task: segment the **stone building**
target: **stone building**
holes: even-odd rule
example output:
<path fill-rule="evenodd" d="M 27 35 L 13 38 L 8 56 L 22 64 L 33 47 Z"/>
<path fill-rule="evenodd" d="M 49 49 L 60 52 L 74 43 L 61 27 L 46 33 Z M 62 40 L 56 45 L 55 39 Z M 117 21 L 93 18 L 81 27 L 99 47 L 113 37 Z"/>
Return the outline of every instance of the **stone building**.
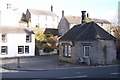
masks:
<path fill-rule="evenodd" d="M 62 11 L 62 16 L 58 25 L 58 31 L 60 36 L 64 35 L 65 33 L 71 29 L 74 25 L 81 24 L 82 20 L 83 19 L 79 16 L 72 16 L 68 15 L 70 16 L 65 16 L 64 13 L 64 11 Z M 85 19 L 86 22 L 94 21 L 96 23 L 102 28 L 108 32 L 112 34 L 112 29 L 111 31 L 112 25 L 110 21 L 109 23 L 109 21 L 105 19 L 91 18 L 90 18 L 88 13 L 87 12 L 87 17 Z"/>
<path fill-rule="evenodd" d="M 62 16 L 58 25 L 58 32 L 59 36 L 62 36 L 63 35 L 68 31 L 75 25 L 80 24 L 82 19 L 80 16 L 70 16 L 72 15 L 66 16 L 64 15 L 64 11 L 62 11 Z M 86 22 L 90 22 L 91 20 L 87 14 Z"/>
<path fill-rule="evenodd" d="M 117 39 L 107 32 L 97 24 L 96 23 L 92 21 L 90 22 L 86 22 L 85 19 L 85 11 L 82 11 L 82 20 L 81 24 L 76 25 L 74 26 L 59 39 L 60 44 L 59 45 L 60 49 L 59 54 L 60 52 L 59 57 L 59 59 L 65 61 L 69 62 L 74 63 L 84 62 L 88 64 L 88 65 L 93 64 L 93 65 L 100 64 L 113 64 L 116 60 L 116 49 L 115 40 Z"/>

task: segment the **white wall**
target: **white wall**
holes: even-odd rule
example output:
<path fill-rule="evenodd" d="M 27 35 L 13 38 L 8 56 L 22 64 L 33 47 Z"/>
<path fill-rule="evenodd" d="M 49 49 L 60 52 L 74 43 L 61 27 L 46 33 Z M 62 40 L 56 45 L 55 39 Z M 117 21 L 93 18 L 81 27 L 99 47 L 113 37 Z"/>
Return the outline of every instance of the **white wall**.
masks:
<path fill-rule="evenodd" d="M 57 16 L 53 16 L 43 15 L 36 15 L 32 14 L 31 17 L 31 27 L 36 27 L 36 24 L 39 23 L 41 29 L 42 28 L 57 28 L 58 24 L 58 17 Z M 53 19 L 54 17 L 54 21 Z M 46 20 L 46 18 L 47 18 L 47 19 Z"/>
<path fill-rule="evenodd" d="M 33 33 L 32 36 L 32 42 L 28 43 L 26 43 L 26 34 L 25 33 L 19 34 L 14 33 L 10 34 L 11 33 L 7 34 L 7 42 L 3 43 L 2 44 L 1 37 L 1 33 L 0 36 L 0 58 L 9 57 L 25 56 L 34 56 L 35 54 L 35 37 Z M 25 51 L 25 46 L 29 46 L 29 52 L 27 55 L 26 53 L 22 54 L 18 54 L 18 46 L 24 46 L 24 53 Z M 8 46 L 8 54 L 4 55 L 1 55 L 1 46 Z"/>

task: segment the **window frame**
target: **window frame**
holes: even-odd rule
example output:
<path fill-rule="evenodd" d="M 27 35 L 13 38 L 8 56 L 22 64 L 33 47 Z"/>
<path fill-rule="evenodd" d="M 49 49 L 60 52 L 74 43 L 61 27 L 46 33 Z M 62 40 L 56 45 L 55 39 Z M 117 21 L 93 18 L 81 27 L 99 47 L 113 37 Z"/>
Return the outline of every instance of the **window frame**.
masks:
<path fill-rule="evenodd" d="M 5 55 L 8 54 L 8 46 L 1 46 L 1 55 Z M 5 48 L 5 52 L 2 51 L 3 47 Z"/>
<path fill-rule="evenodd" d="M 29 46 L 25 46 L 25 52 L 27 54 L 29 53 Z M 27 49 L 28 49 L 28 50 Z M 26 51 L 27 50 L 27 51 Z"/>
<path fill-rule="evenodd" d="M 2 34 L 1 37 L 2 42 L 7 42 L 7 34 Z"/>
<path fill-rule="evenodd" d="M 84 57 L 87 58 L 89 57 L 90 51 L 90 46 L 84 46 Z M 88 51 L 86 51 L 86 48 L 88 48 Z M 87 52 L 89 53 L 86 53 Z"/>
<path fill-rule="evenodd" d="M 18 54 L 24 54 L 24 46 L 18 46 Z M 22 48 L 22 51 L 20 53 L 19 49 Z"/>
<path fill-rule="evenodd" d="M 33 35 L 29 34 L 27 35 L 26 36 L 26 41 L 27 43 L 32 42 L 32 36 Z"/>
<path fill-rule="evenodd" d="M 71 51 L 72 53 L 71 45 L 69 44 L 63 44 L 63 56 L 66 57 L 71 57 Z"/>

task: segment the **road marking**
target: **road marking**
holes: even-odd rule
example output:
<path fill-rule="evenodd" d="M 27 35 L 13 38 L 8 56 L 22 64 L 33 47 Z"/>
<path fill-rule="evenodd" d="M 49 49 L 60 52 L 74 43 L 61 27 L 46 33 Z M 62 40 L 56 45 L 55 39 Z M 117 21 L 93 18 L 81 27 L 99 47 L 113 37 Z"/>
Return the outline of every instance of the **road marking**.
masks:
<path fill-rule="evenodd" d="M 65 77 L 61 77 L 61 79 L 73 78 L 83 78 L 87 77 L 87 75 L 83 75 L 81 76 L 75 76 Z"/>
<path fill-rule="evenodd" d="M 120 73 L 109 73 L 112 75 L 116 75 L 120 74 Z"/>

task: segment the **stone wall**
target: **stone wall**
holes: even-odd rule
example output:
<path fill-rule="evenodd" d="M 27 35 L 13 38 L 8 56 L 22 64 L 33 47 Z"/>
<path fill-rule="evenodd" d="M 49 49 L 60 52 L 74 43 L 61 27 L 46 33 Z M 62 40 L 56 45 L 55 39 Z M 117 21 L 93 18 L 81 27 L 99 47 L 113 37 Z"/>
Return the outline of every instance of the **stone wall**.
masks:
<path fill-rule="evenodd" d="M 101 59 L 103 62 L 103 64 L 112 64 L 116 62 L 116 46 L 114 41 L 110 40 L 105 40 L 107 41 L 103 40 L 101 40 L 98 42 L 99 46 L 98 51 L 99 49 L 99 54 L 101 54 Z M 106 52 L 104 49 L 106 45 Z M 100 61 L 99 62 L 100 64 Z"/>
<path fill-rule="evenodd" d="M 39 55 L 54 55 L 58 54 L 57 51 L 57 49 L 54 49 L 54 51 L 47 53 L 42 50 L 39 50 Z"/>
<path fill-rule="evenodd" d="M 107 39 L 107 41 L 103 40 L 98 40 L 96 41 L 86 41 L 74 42 L 74 46 L 72 46 L 72 53 L 70 58 L 66 57 L 63 57 L 63 48 L 60 44 L 60 50 L 59 59 L 65 61 L 73 63 L 79 63 L 79 58 L 84 58 L 84 52 L 83 48 L 84 50 L 84 45 L 89 44 L 90 46 L 90 53 L 88 58 L 85 58 L 89 60 L 90 60 L 90 64 L 94 65 L 101 64 L 113 64 L 116 60 L 116 49 L 115 42 L 111 40 L 108 41 Z M 65 42 L 60 42 L 63 43 L 69 43 L 69 41 L 63 41 Z M 105 54 L 104 47 L 105 45 L 106 47 L 106 52 Z"/>
<path fill-rule="evenodd" d="M 75 54 L 75 46 L 72 46 L 71 49 L 71 57 L 67 57 L 63 56 L 63 50 L 62 43 L 70 43 L 70 41 L 62 41 L 64 42 L 60 42 L 60 46 L 59 55 L 59 60 L 60 60 L 72 63 L 76 63 L 76 58 L 74 52 Z"/>
<path fill-rule="evenodd" d="M 64 35 L 69 29 L 69 24 L 67 20 L 66 21 L 65 17 L 62 17 L 59 23 L 58 28 L 58 32 L 60 36 Z"/>

